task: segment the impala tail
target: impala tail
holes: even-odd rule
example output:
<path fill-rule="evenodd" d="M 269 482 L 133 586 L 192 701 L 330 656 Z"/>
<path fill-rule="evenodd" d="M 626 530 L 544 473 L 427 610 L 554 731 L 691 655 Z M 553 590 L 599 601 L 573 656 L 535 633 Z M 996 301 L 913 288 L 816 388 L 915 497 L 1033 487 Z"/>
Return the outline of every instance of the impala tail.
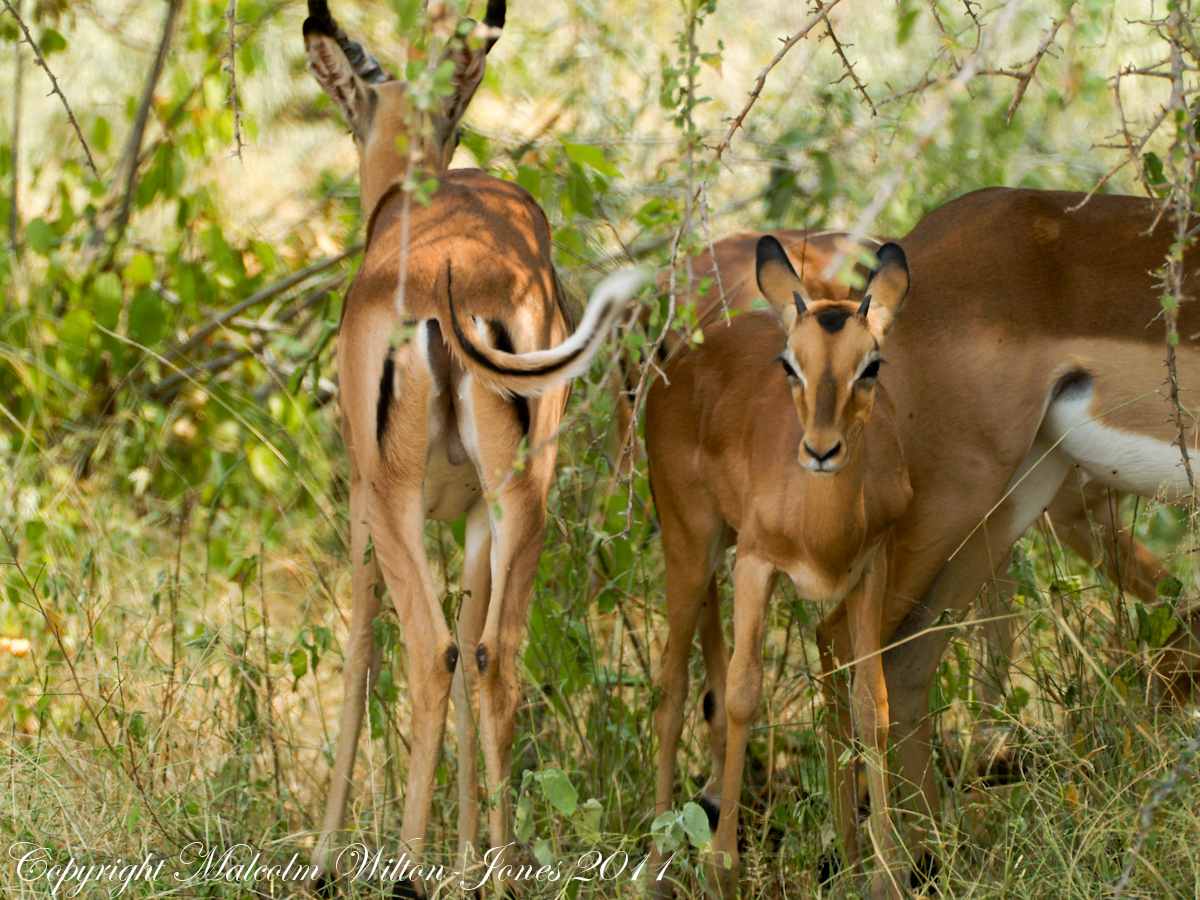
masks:
<path fill-rule="evenodd" d="M 497 390 L 520 396 L 536 396 L 584 373 L 610 331 L 636 294 L 653 277 L 647 269 L 626 268 L 609 275 L 593 291 L 580 324 L 572 336 L 556 347 L 525 353 L 510 353 L 487 345 L 481 337 L 487 333 L 485 320 L 474 318 L 474 328 L 464 328 L 455 309 L 451 271 L 447 265 L 447 291 L 451 324 L 460 355 L 476 377 Z"/>

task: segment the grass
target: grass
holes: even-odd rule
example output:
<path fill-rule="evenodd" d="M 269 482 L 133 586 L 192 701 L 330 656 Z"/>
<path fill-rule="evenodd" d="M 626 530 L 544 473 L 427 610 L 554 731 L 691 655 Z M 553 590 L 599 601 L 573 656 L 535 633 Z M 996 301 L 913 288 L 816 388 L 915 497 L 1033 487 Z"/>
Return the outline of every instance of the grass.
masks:
<path fill-rule="evenodd" d="M 56 861 L 120 866 L 178 856 L 197 841 L 209 848 L 246 844 L 271 861 L 307 860 L 322 811 L 341 703 L 341 649 L 349 616 L 344 466 L 335 411 L 254 358 L 159 405 L 132 371 L 113 412 L 103 413 L 102 381 L 73 383 L 72 359 L 53 356 L 57 331 L 41 330 L 6 361 L 33 413 L 3 418 L 10 440 L 0 442 L 0 688 L 7 710 L 0 745 L 0 845 L 48 848 Z M 1197 897 L 1200 802 L 1195 783 L 1192 710 L 1154 706 L 1146 666 L 1155 650 L 1128 635 L 1137 610 L 1088 566 L 1040 535 L 1021 542 L 1020 654 L 1005 703 L 986 710 L 975 700 L 972 626 L 956 622 L 937 688 L 943 898 L 1063 898 L 1107 896 L 1140 845 L 1124 897 Z M 535 896 L 637 896 L 628 876 L 566 883 L 568 865 L 596 849 L 633 869 L 648 850 L 654 780 L 654 680 L 665 634 L 661 556 L 643 476 L 634 480 L 633 522 L 609 471 L 611 408 L 596 371 L 573 399 L 574 426 L 564 437 L 522 667 L 525 696 L 514 753 L 522 859 L 564 864 L 562 880 L 530 890 Z M 658 100 L 679 15 L 674 5 L 581 2 L 522 4 L 489 62 L 491 73 L 470 115 L 482 162 L 515 178 L 534 173 L 559 243 L 559 260 L 574 296 L 626 246 L 663 249 L 677 224 L 668 207 L 684 191 L 677 130 Z M 847 226 L 867 203 L 933 100 L 913 95 L 876 119 L 832 83 L 842 72 L 823 44 L 804 43 L 780 66 L 708 193 L 712 237 L 766 224 Z M 1128 60 L 1147 61 L 1158 46 L 1125 22 L 1139 7 L 1085 3 L 1026 100 L 1015 132 L 1001 127 L 1011 79 L 977 83 L 972 102 L 917 163 L 878 224 L 900 234 L 928 208 L 984 182 L 1088 188 L 1112 160 L 1092 147 L 1112 131 L 1114 111 L 1102 76 Z M 283 7 L 254 37 L 257 69 L 239 74 L 254 142 L 239 166 L 211 134 L 186 169 L 187 185 L 211 183 L 228 240 L 262 241 L 291 269 L 354 242 L 353 151 L 298 68 L 300 9 Z M 860 888 L 846 873 L 819 883 L 831 844 L 813 627 L 823 612 L 782 589 L 775 599 L 766 646 L 767 689 L 751 742 L 743 804 L 743 896 L 854 898 Z M 394 614 L 378 628 L 387 670 L 360 750 L 349 833 L 373 847 L 393 848 L 408 756 L 406 674 Z M 754 17 L 723 3 L 700 34 L 706 51 L 725 41 L 722 64 L 701 68 L 697 121 L 710 144 L 720 138 L 774 45 L 772 38 L 796 27 L 794 5 L 775 3 Z M 158 9 L 141 9 L 125 28 L 80 16 L 69 51 L 51 58 L 90 135 L 100 113 L 116 121 L 137 80 L 113 60 L 151 52 Z M 876 100 L 941 71 L 943 38 L 925 21 L 907 44 L 848 12 L 834 23 Z M 59 161 L 74 151 L 27 66 L 21 191 L 24 222 L 59 211 Z M 689 713 L 679 760 L 678 897 L 701 897 L 697 852 L 685 835 L 686 807 L 709 777 L 708 733 L 698 709 L 703 675 L 695 652 Z M 8 270 L 0 324 L 21 316 L 56 327 L 65 315 L 61 296 L 40 307 L 40 283 L 63 272 L 28 254 Z M 624 177 L 592 182 L 600 210 L 591 218 L 563 200 L 571 170 L 557 149 L 559 137 L 601 145 Z M 1143 505 L 1138 529 L 1195 595 L 1190 522 Z M 457 838 L 453 724 L 438 777 L 429 845 L 433 862 L 449 863 Z M 122 896 L 244 897 L 246 888 L 213 877 L 182 885 L 168 875 L 132 881 Z M 430 562 L 451 609 L 461 561 L 461 530 L 445 524 L 427 529 Z M 1014 65 L 1031 55 L 1056 4 L 1032 3 L 997 64 Z M 131 243 L 150 254 L 176 229 L 174 205 L 155 202 L 136 218 Z M 345 15 L 390 59 L 401 55 L 387 9 L 377 4 Z M 9 858 L 0 863 L 0 895 L 17 899 L 48 894 Z M 1156 82 L 1125 84 L 1132 128 L 1162 100 Z M 190 46 L 169 88 L 184 91 L 205 53 Z M 262 896 L 289 896 L 292 883 L 258 881 Z M 226 285 L 204 308 L 241 299 Z M 336 323 L 336 301 L 317 320 Z M 328 350 L 314 364 L 330 375 Z"/>

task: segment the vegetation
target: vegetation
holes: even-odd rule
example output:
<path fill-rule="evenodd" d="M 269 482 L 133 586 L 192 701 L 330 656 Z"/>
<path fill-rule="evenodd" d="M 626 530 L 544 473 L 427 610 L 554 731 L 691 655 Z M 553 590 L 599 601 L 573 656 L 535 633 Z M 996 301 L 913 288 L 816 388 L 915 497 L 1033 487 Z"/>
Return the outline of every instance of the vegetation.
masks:
<path fill-rule="evenodd" d="M 340 708 L 340 643 L 348 618 L 346 491 L 333 369 L 341 290 L 353 273 L 363 232 L 352 145 L 303 65 L 302 4 L 284 0 L 98 3 L 5 0 L 0 25 L 0 238 L 0 689 L 4 704 L 0 846 L 46 848 L 55 861 L 110 865 L 244 844 L 271 861 L 306 860 L 321 812 Z M 664 267 L 743 227 L 844 227 L 900 235 L 945 200 L 986 184 L 1150 193 L 1190 210 L 1196 182 L 1198 58 L 1191 2 L 901 0 L 873 7 L 841 3 L 790 47 L 775 40 L 809 27 L 815 3 L 658 2 L 547 0 L 514 5 L 469 118 L 458 160 L 525 185 L 548 211 L 568 292 L 577 299 L 606 271 L 629 257 Z M 1195 897 L 1200 890 L 1194 720 L 1154 704 L 1145 667 L 1173 627 L 1158 607 L 1135 603 L 1040 532 L 1017 546 L 1023 656 L 1003 703 L 987 709 L 975 699 L 971 624 L 956 625 L 938 687 L 945 807 L 943 897 Z M 680 851 L 670 866 L 681 896 L 701 896 L 697 859 L 709 828 L 694 803 L 652 823 L 654 676 L 664 634 L 660 549 L 644 471 L 616 484 L 608 358 L 574 391 L 523 662 L 527 697 L 516 752 L 517 834 L 529 859 L 564 862 L 564 880 L 532 892 L 573 897 L 629 896 L 652 831 Z M 743 861 L 746 896 L 855 897 L 850 876 L 820 882 L 831 847 L 812 628 L 823 611 L 781 589 L 767 642 L 767 686 L 746 780 Z M 376 623 L 387 664 L 371 706 L 350 822 L 366 843 L 391 849 L 406 758 L 405 664 L 394 614 Z M 338 6 L 344 24 L 396 70 L 424 64 L 421 2 L 395 0 Z M 1178 573 L 1169 596 L 1195 597 L 1191 518 L 1149 501 L 1136 507 L 1137 531 Z M 449 863 L 455 843 L 455 755 L 444 755 L 429 846 L 434 861 Z M 428 527 L 429 556 L 454 612 L 463 523 Z M 696 711 L 682 747 L 683 797 L 696 795 L 708 774 L 707 731 Z M 26 881 L 12 849 L 0 868 L 0 894 L 44 897 L 46 882 Z M 684 313 L 662 297 L 648 326 L 621 339 L 634 352 Z M 1007 742 L 1022 777 L 1001 782 L 981 734 Z M 179 890 L 167 868 L 130 882 L 126 895 L 153 897 Z M 245 886 L 205 877 L 182 889 L 192 896 L 245 896 Z M 255 884 L 262 896 L 289 896 L 295 885 L 281 878 Z M 1164 305 L 1171 333 L 1179 294 L 1168 270 Z M 572 864 L 609 860 L 567 884 Z"/>

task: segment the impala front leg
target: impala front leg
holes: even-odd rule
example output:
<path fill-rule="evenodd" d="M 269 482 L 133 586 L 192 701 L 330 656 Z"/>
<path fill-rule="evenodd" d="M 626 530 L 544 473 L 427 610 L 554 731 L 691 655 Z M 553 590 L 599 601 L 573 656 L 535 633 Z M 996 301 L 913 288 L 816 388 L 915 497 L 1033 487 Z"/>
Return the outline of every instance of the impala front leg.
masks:
<path fill-rule="evenodd" d="M 762 697 L 763 663 L 762 655 L 766 609 L 775 578 L 775 570 L 771 565 L 752 556 L 740 554 L 734 572 L 734 651 L 729 668 L 726 698 L 728 731 L 720 817 L 713 843 L 713 858 L 706 868 L 711 887 L 722 900 L 735 899 L 740 865 L 737 843 L 738 812 L 742 786 L 745 753 L 751 724 Z"/>
<path fill-rule="evenodd" d="M 854 664 L 852 703 L 855 726 L 863 747 L 863 761 L 866 766 L 870 804 L 868 832 L 876 868 L 870 877 L 869 896 L 874 900 L 898 900 L 901 892 L 893 866 L 894 845 L 887 772 L 887 748 L 889 724 L 888 691 L 884 680 L 881 647 L 881 630 L 886 581 L 886 551 L 881 549 L 858 584 L 846 598 Z"/>

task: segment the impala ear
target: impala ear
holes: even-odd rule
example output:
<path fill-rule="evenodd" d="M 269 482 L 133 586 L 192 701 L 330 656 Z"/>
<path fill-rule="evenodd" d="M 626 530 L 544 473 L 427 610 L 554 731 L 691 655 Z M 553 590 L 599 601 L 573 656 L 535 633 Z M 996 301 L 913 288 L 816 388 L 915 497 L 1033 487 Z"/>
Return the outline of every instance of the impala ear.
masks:
<path fill-rule="evenodd" d="M 436 139 L 440 147 L 452 154 L 456 140 L 456 131 L 465 111 L 484 76 L 486 56 L 501 35 L 506 16 L 506 0 L 489 0 L 484 19 L 479 24 L 469 19 L 460 22 L 449 41 L 442 59 L 454 63 L 450 79 L 452 93 L 442 101 L 436 127 Z"/>
<path fill-rule="evenodd" d="M 801 280 L 796 273 L 783 247 L 773 235 L 764 235 L 759 239 L 756 249 L 756 272 L 759 289 L 775 311 L 785 332 L 790 332 L 797 318 L 811 301 Z"/>
<path fill-rule="evenodd" d="M 333 100 L 347 120 L 356 137 L 362 139 L 368 129 L 373 108 L 373 89 L 368 85 L 393 80 L 392 76 L 384 70 L 376 59 L 366 52 L 360 44 L 349 39 L 345 32 L 331 15 L 327 3 L 322 0 L 308 0 L 309 15 L 303 25 L 308 67 L 327 94 Z"/>
<path fill-rule="evenodd" d="M 883 245 L 876 253 L 878 263 L 865 288 L 860 313 L 865 311 L 868 327 L 880 339 L 889 332 L 910 288 L 910 276 L 904 251 L 897 243 L 890 242 Z"/>

